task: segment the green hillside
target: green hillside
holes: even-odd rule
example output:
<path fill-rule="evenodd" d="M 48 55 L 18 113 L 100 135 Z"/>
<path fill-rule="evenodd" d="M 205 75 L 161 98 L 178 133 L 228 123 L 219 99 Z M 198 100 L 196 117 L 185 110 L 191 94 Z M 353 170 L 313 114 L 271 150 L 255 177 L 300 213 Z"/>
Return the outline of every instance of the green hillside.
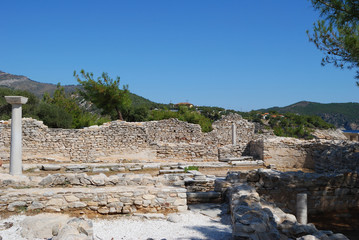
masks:
<path fill-rule="evenodd" d="M 137 95 L 133 93 L 130 93 L 130 97 L 132 102 L 133 107 L 145 107 L 149 109 L 161 108 L 162 109 L 166 107 L 168 108 L 170 106 L 167 104 L 156 103 L 145 98 Z"/>
<path fill-rule="evenodd" d="M 25 76 L 19 75 L 10 74 L 5 72 L 0 71 L 0 87 L 6 87 L 11 89 L 18 90 L 28 91 L 40 98 L 42 98 L 43 94 L 46 92 L 52 95 L 56 89 L 58 85 L 46 83 L 42 83 L 34 81 Z M 130 97 L 132 101 L 134 107 L 140 107 L 144 106 L 150 109 L 159 108 L 163 108 L 168 105 L 153 102 L 147 99 L 137 95 L 133 93 L 130 93 Z M 76 91 L 80 86 L 78 85 L 63 85 L 64 89 L 66 93 L 71 93 Z"/>
<path fill-rule="evenodd" d="M 290 112 L 299 114 L 304 115 L 316 115 L 321 117 L 325 121 L 334 125 L 339 128 L 344 128 L 350 130 L 355 130 L 359 129 L 359 103 L 355 103 L 351 102 L 347 103 L 332 103 L 326 104 L 304 101 L 303 101 L 284 107 L 276 107 L 265 109 L 261 109 L 257 111 L 266 112 L 275 111 L 281 113 L 285 113 Z"/>

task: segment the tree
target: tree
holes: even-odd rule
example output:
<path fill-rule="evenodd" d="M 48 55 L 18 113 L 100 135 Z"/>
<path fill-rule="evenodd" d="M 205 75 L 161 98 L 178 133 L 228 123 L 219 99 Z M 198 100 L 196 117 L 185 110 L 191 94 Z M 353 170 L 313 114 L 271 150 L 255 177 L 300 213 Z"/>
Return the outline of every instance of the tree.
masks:
<path fill-rule="evenodd" d="M 22 116 L 24 117 L 28 117 L 37 118 L 36 112 L 39 103 L 39 99 L 33 94 L 27 91 L 23 90 L 17 90 L 4 87 L 0 87 L 0 119 L 4 120 L 6 119 L 10 119 L 11 117 L 12 108 L 11 104 L 8 104 L 5 99 L 4 96 L 23 96 L 28 98 L 28 102 L 22 106 Z"/>
<path fill-rule="evenodd" d="M 100 125 L 106 122 L 110 121 L 110 119 L 106 117 L 102 117 L 98 114 L 88 111 L 82 107 L 79 101 L 79 96 L 75 94 L 66 94 L 64 88 L 59 83 L 52 97 L 46 92 L 43 97 L 43 102 L 50 106 L 43 105 L 41 109 L 44 113 L 49 112 L 55 117 L 64 117 L 59 114 L 50 108 L 51 106 L 55 106 L 60 109 L 64 111 L 71 116 L 71 122 L 70 126 L 61 126 L 56 122 L 56 118 L 53 122 L 46 121 L 53 125 L 50 127 L 60 127 L 67 128 L 71 127 L 74 128 L 78 128 L 87 127 L 93 125 Z M 41 116 L 45 116 L 44 114 Z"/>
<path fill-rule="evenodd" d="M 342 68 L 346 67 L 350 69 L 359 67 L 359 0 L 311 0 L 313 7 L 320 12 L 321 19 L 313 24 L 313 33 L 310 35 L 308 30 L 307 33 L 310 41 L 314 43 L 318 49 L 324 53 L 324 57 L 322 59 L 322 65 L 333 64 L 337 67 Z M 359 70 L 355 78 L 359 79 Z"/>
<path fill-rule="evenodd" d="M 86 73 L 82 69 L 79 76 L 74 70 L 74 76 L 77 80 L 82 86 L 84 90 L 79 90 L 80 95 L 84 97 L 87 100 L 92 102 L 97 108 L 101 109 L 103 114 L 110 114 L 113 118 L 113 112 L 115 109 L 117 119 L 123 120 L 122 111 L 125 111 L 129 109 L 131 105 L 131 100 L 129 94 L 128 85 L 124 85 L 122 89 L 119 88 L 120 84 L 120 77 L 116 77 L 116 81 L 109 77 L 107 73 L 103 73 L 102 76 L 97 78 L 97 81 L 94 80 L 93 73 Z"/>
<path fill-rule="evenodd" d="M 50 104 L 45 102 L 43 102 L 39 104 L 39 105 L 37 114 L 40 120 L 41 119 L 47 127 L 58 128 L 71 128 L 73 119 L 71 115 L 65 109 L 61 108 L 54 104 Z"/>

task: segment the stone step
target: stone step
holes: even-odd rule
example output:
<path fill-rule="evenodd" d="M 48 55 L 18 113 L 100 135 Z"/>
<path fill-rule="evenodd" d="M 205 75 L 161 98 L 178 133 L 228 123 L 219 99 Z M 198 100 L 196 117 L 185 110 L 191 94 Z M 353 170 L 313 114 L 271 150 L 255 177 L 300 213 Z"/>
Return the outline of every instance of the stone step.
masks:
<path fill-rule="evenodd" d="M 222 196 L 221 192 L 209 191 L 207 192 L 187 192 L 187 202 L 190 203 L 218 203 L 222 201 Z"/>
<path fill-rule="evenodd" d="M 169 169 L 167 170 L 159 170 L 159 174 L 170 174 L 183 173 L 185 172 L 184 169 Z"/>
<path fill-rule="evenodd" d="M 44 171 L 62 172 L 60 171 L 69 172 L 102 172 L 117 171 L 117 172 L 146 170 L 164 170 L 183 169 L 189 166 L 193 166 L 201 168 L 227 168 L 233 166 L 232 161 L 243 161 L 247 158 L 240 157 L 242 158 L 235 158 L 225 159 L 220 161 L 214 162 L 191 162 L 185 163 L 181 162 L 177 163 L 158 163 L 154 162 L 140 163 L 62 163 L 58 162 L 49 164 L 44 164 L 40 163 L 36 164 L 23 163 L 23 171 L 29 171 L 33 172 Z M 9 163 L 4 163 L 0 168 L 0 172 L 7 173 L 9 172 Z"/>
<path fill-rule="evenodd" d="M 234 161 L 230 162 L 232 165 L 237 166 L 253 166 L 264 165 L 264 161 L 260 160 L 255 160 L 253 161 Z"/>
<path fill-rule="evenodd" d="M 254 161 L 252 156 L 243 156 L 239 157 L 232 157 L 219 159 L 219 161 L 224 162 L 228 162 L 230 163 L 234 161 Z"/>

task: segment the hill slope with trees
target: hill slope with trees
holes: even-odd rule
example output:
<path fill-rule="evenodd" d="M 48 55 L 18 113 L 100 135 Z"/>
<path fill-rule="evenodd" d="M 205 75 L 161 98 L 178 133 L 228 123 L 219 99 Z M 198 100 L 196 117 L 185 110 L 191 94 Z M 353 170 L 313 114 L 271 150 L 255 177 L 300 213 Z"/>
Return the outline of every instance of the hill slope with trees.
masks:
<path fill-rule="evenodd" d="M 266 109 L 257 110 L 263 112 L 268 112 L 275 111 L 281 113 L 296 113 L 302 115 L 313 115 L 320 116 L 322 119 L 338 128 L 344 128 L 348 130 L 359 130 L 359 103 L 355 103 L 351 102 L 347 103 L 333 103 L 325 104 L 313 102 L 306 101 L 302 101 L 288 106 L 282 107 L 274 107 Z"/>
<path fill-rule="evenodd" d="M 131 106 L 123 111 L 123 118 L 127 121 L 138 121 L 159 120 L 169 118 L 176 118 L 193 123 L 199 123 L 204 131 L 210 131 L 212 122 L 220 119 L 222 115 L 233 113 L 241 114 L 245 118 L 251 121 L 256 121 L 260 113 L 271 112 L 300 114 L 306 122 L 307 115 L 313 115 L 318 116 L 337 127 L 352 130 L 359 129 L 359 103 L 338 103 L 324 104 L 305 101 L 294 104 L 284 107 L 276 107 L 249 112 L 240 112 L 217 107 L 196 106 L 195 108 L 176 108 L 171 104 L 166 104 L 156 103 L 133 93 L 129 92 L 129 97 L 131 102 Z M 54 116 L 62 116 L 62 118 L 52 122 L 48 119 L 49 126 L 56 127 L 68 127 L 79 128 L 94 124 L 100 124 L 104 121 L 115 118 L 110 114 L 104 115 L 101 110 L 96 108 L 94 105 L 83 100 L 78 94 L 73 94 L 78 90 L 82 90 L 81 85 L 68 85 L 63 86 L 36 82 L 24 76 L 10 74 L 0 71 L 0 86 L 6 86 L 8 90 L 2 90 L 2 95 L 13 94 L 27 95 L 32 94 L 33 102 L 32 109 L 27 112 L 25 111 L 25 116 L 31 116 L 45 119 L 46 114 Z M 280 135 L 291 135 L 289 128 L 293 127 L 297 128 L 301 125 L 291 124 L 278 124 L 273 120 L 270 125 L 271 128 L 281 126 L 285 132 Z M 1 106 L 3 119 L 10 117 L 9 107 L 3 100 Z M 292 121 L 294 116 L 285 118 Z M 67 109 L 67 114 L 59 112 Z M 304 134 L 293 134 L 298 136 Z"/>

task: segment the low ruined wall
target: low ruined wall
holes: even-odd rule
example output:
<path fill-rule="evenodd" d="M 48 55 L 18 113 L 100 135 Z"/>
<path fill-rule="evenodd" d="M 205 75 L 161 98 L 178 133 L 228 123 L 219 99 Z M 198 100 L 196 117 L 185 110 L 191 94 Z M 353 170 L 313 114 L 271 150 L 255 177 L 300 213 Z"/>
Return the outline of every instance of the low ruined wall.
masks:
<path fill-rule="evenodd" d="M 98 162 L 115 161 L 121 159 L 162 160 L 175 160 L 198 161 L 218 160 L 218 147 L 224 146 L 231 143 L 231 127 L 233 121 L 237 126 L 237 131 L 238 141 L 245 143 L 252 139 L 254 134 L 254 125 L 243 119 L 238 115 L 229 115 L 214 123 L 213 126 L 214 130 L 209 133 L 202 133 L 199 125 L 183 122 L 176 119 L 172 119 L 148 122 L 133 122 L 115 121 L 107 123 L 101 126 L 94 126 L 82 129 L 53 129 L 46 126 L 40 121 L 23 118 L 23 160 L 29 159 L 50 158 L 63 161 L 90 162 Z M 3 160 L 9 160 L 11 129 L 11 123 L 3 121 L 0 125 L 0 158 Z"/>
<path fill-rule="evenodd" d="M 171 211 L 169 212 L 183 211 L 187 209 L 186 198 L 186 189 L 171 187 L 165 187 L 159 188 L 153 187 L 115 186 L 117 187 L 95 188 L 81 188 L 77 187 L 71 188 L 51 188 L 29 189 L 7 189 L 4 191 L 0 191 L 0 211 L 37 211 L 60 212 L 78 210 L 84 210 L 95 211 L 101 214 L 123 214 L 135 212 L 158 212 Z"/>
<path fill-rule="evenodd" d="M 318 172 L 322 172 L 359 171 L 359 143 L 355 142 L 340 140 L 325 140 L 321 139 L 311 140 L 302 140 L 293 138 L 279 137 L 269 137 L 250 141 L 249 148 L 250 155 L 258 159 L 263 159 L 267 165 L 273 164 L 278 167 L 285 168 L 307 168 L 312 169 Z"/>
<path fill-rule="evenodd" d="M 285 168 L 310 168 L 314 169 L 315 163 L 309 152 L 310 146 L 311 145 L 310 141 L 306 141 L 293 138 L 281 137 L 270 137 L 266 138 L 260 139 L 250 142 L 250 155 L 256 158 L 264 160 L 267 165 L 273 164 Z"/>
<path fill-rule="evenodd" d="M 56 174 L 50 174 L 45 177 L 20 175 L 22 176 L 12 176 L 8 174 L 0 174 L 0 212 L 12 211 L 35 211 L 64 212 L 76 210 L 84 210 L 93 211 L 103 214 L 115 214 L 135 212 L 169 212 L 182 211 L 187 209 L 186 191 L 185 185 L 183 180 L 174 182 L 170 181 L 166 176 L 153 177 L 149 174 L 135 174 L 131 173 L 106 176 L 105 174 L 91 175 L 84 173 L 58 173 Z"/>
<path fill-rule="evenodd" d="M 343 141 L 342 142 L 336 143 L 331 142 L 326 144 L 318 145 L 312 150 L 312 154 L 315 161 L 315 168 L 316 172 L 341 172 L 350 171 L 359 172 L 359 142 Z"/>
<path fill-rule="evenodd" d="M 335 234 L 331 231 L 319 230 L 312 224 L 300 224 L 294 215 L 290 214 L 284 212 L 273 203 L 263 200 L 255 189 L 245 183 L 241 183 L 230 187 L 228 191 L 228 197 L 230 209 L 232 225 L 232 233 L 233 239 L 269 239 L 273 240 L 288 239 L 326 239 L 330 240 L 341 239 L 348 239 L 342 234 Z"/>
<path fill-rule="evenodd" d="M 260 195 L 268 200 L 277 204 L 280 208 L 289 210 L 290 212 L 295 213 L 296 203 L 296 197 L 298 193 L 307 193 L 308 197 L 308 213 L 315 213 L 337 211 L 352 209 L 358 209 L 359 203 L 359 182 L 358 173 L 354 172 L 350 172 L 338 174 L 325 174 L 294 172 L 282 172 L 262 169 L 252 171 L 232 172 L 228 173 L 225 183 L 218 184 L 223 187 L 227 187 L 232 184 L 247 183 L 255 188 Z"/>

